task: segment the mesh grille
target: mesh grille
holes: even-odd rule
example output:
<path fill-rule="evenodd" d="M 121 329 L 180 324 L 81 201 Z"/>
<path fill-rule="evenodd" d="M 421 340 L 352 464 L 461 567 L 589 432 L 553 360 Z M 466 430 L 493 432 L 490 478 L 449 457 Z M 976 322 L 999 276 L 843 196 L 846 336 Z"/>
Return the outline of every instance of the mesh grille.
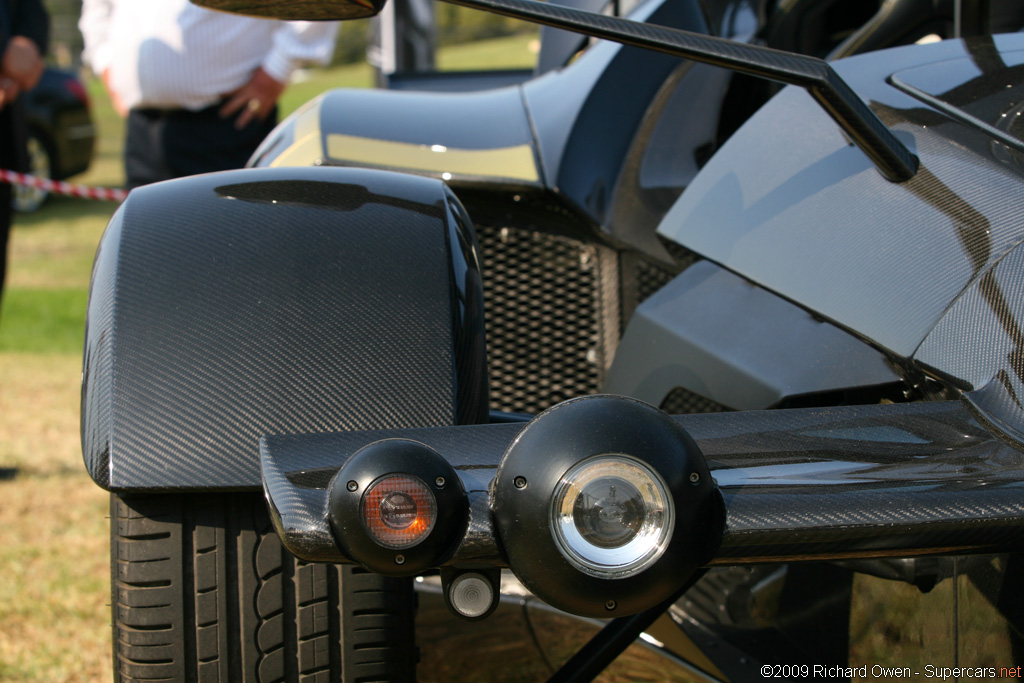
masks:
<path fill-rule="evenodd" d="M 703 413 L 724 412 L 730 411 L 730 408 L 681 387 L 675 387 L 663 401 L 660 408 L 670 415 Z"/>
<path fill-rule="evenodd" d="M 659 240 L 676 264 L 677 274 L 697 261 L 699 257 L 693 252 L 675 242 L 660 235 L 658 235 Z"/>
<path fill-rule="evenodd" d="M 654 262 L 643 259 L 638 259 L 636 269 L 638 305 L 671 281 L 680 271 L 666 268 Z"/>
<path fill-rule="evenodd" d="M 666 285 L 684 270 L 697 261 L 698 257 L 684 248 L 667 240 L 662 240 L 671 259 L 670 264 L 656 261 L 637 253 L 625 253 L 621 254 L 622 268 L 622 330 L 627 326 L 636 308 L 647 299 Z"/>
<path fill-rule="evenodd" d="M 596 392 L 603 378 L 607 362 L 617 340 L 618 310 L 616 293 L 618 281 L 614 251 L 563 236 L 514 228 L 477 226 L 484 282 L 488 360 L 492 410 L 535 413 L 568 398 Z"/>

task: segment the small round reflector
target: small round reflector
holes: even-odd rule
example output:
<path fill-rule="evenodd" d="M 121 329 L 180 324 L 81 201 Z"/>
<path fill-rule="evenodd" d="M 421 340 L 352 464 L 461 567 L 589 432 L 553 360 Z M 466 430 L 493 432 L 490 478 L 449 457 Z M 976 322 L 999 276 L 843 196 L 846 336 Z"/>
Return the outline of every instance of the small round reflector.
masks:
<path fill-rule="evenodd" d="M 579 462 L 564 474 L 554 492 L 551 511 L 551 528 L 559 550 L 567 560 L 583 572 L 605 579 L 625 578 L 640 572 L 653 563 L 662 555 L 671 537 L 674 524 L 674 512 L 667 486 L 656 472 L 638 459 L 623 455 L 598 455 Z"/>
<path fill-rule="evenodd" d="M 481 575 L 474 573 L 467 573 L 459 576 L 451 582 L 449 589 L 449 600 L 451 605 L 461 616 L 472 619 L 480 617 L 488 613 L 492 608 L 495 598 L 495 593 L 490 583 Z"/>
<path fill-rule="evenodd" d="M 384 547 L 391 549 L 405 549 L 414 546 L 429 535 L 437 519 L 437 504 L 432 492 L 423 481 L 416 477 L 408 475 L 389 474 L 381 477 L 372 482 L 365 492 L 360 503 L 360 516 L 364 526 L 371 538 Z"/>

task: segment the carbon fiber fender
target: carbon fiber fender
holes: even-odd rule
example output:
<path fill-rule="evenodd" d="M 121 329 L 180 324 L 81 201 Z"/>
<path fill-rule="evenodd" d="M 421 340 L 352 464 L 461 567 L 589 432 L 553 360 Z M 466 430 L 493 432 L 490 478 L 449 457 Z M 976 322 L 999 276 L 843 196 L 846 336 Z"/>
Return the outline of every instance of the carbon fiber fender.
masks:
<path fill-rule="evenodd" d="M 472 227 L 452 192 L 439 180 L 362 169 L 291 168 L 245 170 L 199 176 L 137 188 L 114 216 L 97 251 L 88 306 L 83 376 L 82 439 L 86 467 L 97 484 L 118 492 L 142 490 L 242 490 L 261 487 L 258 438 L 263 435 L 358 429 L 369 426 L 412 427 L 484 421 L 488 410 L 480 276 Z"/>

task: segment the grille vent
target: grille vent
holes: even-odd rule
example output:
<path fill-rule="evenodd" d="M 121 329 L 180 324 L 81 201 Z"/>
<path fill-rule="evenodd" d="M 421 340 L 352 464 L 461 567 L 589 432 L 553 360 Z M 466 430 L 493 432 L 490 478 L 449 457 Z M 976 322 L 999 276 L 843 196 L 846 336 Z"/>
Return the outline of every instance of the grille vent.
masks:
<path fill-rule="evenodd" d="M 659 408 L 671 415 L 704 413 L 727 412 L 732 409 L 681 387 L 675 387 L 664 400 Z"/>
<path fill-rule="evenodd" d="M 489 373 L 492 409 L 514 412 L 536 413 L 567 398 L 597 392 L 618 341 L 619 322 L 617 253 L 610 249 L 559 235 L 517 228 L 477 226 L 483 272 Z"/>

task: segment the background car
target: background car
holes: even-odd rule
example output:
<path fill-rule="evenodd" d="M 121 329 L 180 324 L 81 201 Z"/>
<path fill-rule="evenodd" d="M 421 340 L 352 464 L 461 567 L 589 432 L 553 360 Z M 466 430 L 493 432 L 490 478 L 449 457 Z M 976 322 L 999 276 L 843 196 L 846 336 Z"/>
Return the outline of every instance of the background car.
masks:
<path fill-rule="evenodd" d="M 48 67 L 36 87 L 24 95 L 26 112 L 29 128 L 28 149 L 30 165 L 29 174 L 56 180 L 63 180 L 87 170 L 92 160 L 96 133 L 90 110 L 90 100 L 82 82 L 74 72 Z M 17 185 L 14 193 L 13 206 L 16 211 L 29 212 L 37 210 L 49 195 L 45 190 Z"/>

